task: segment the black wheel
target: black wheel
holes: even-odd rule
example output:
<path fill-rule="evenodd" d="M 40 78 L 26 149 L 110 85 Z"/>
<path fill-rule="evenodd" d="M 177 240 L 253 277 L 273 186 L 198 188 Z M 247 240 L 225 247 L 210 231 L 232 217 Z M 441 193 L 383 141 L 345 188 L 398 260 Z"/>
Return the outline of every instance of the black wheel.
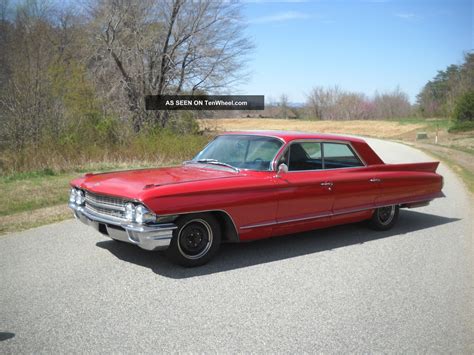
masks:
<path fill-rule="evenodd" d="M 176 223 L 178 228 L 173 233 L 173 237 L 169 247 L 166 252 L 169 258 L 174 262 L 183 266 L 191 267 L 203 265 L 209 261 L 215 254 L 219 248 L 221 240 L 221 234 L 220 227 L 215 217 L 210 214 L 205 213 L 186 215 L 179 218 Z"/>
<path fill-rule="evenodd" d="M 399 207 L 395 205 L 390 206 L 382 207 L 376 209 L 373 214 L 369 222 L 369 226 L 373 229 L 383 231 L 391 229 L 397 221 L 399 213 Z"/>

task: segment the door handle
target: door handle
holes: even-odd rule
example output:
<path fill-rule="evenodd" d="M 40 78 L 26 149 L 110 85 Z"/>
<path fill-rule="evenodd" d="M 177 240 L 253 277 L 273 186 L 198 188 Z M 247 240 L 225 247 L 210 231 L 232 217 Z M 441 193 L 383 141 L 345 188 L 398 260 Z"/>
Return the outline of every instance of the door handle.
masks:
<path fill-rule="evenodd" d="M 369 181 L 373 183 L 378 183 L 382 181 L 380 178 L 371 178 Z"/>
<path fill-rule="evenodd" d="M 332 182 L 324 182 L 320 183 L 320 186 L 326 186 L 330 187 L 334 185 L 333 184 Z"/>

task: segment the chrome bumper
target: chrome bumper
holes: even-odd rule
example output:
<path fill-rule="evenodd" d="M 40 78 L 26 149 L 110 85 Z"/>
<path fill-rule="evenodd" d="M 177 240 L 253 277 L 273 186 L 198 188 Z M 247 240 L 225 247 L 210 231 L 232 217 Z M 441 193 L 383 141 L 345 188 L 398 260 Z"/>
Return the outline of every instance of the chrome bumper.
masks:
<path fill-rule="evenodd" d="M 127 224 L 110 217 L 97 214 L 85 209 L 83 206 L 79 206 L 69 202 L 69 207 L 73 210 L 75 217 L 85 224 L 92 227 L 101 233 L 107 235 L 113 239 L 137 245 L 141 248 L 147 250 L 162 250 L 167 249 L 171 241 L 173 230 L 177 228 L 175 224 L 171 223 L 167 223 L 154 225 L 149 225 Z"/>

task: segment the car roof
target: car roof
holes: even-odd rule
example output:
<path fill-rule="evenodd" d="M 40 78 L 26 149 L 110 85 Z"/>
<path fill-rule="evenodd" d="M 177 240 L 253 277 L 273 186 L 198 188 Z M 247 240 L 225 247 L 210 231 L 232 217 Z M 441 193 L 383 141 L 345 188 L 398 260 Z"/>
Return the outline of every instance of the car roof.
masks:
<path fill-rule="evenodd" d="M 238 131 L 226 132 L 222 135 L 252 135 L 274 137 L 281 139 L 286 142 L 302 139 L 314 139 L 332 141 L 345 141 L 352 142 L 365 143 L 366 142 L 362 139 L 354 137 L 330 134 L 316 133 L 295 131 L 273 130 L 250 130 L 246 131 Z"/>

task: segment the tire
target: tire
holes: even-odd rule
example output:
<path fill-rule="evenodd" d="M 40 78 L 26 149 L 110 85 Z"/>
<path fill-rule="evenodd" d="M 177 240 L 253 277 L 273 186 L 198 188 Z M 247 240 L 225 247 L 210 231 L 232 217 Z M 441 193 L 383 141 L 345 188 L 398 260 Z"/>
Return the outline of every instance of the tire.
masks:
<path fill-rule="evenodd" d="M 369 227 L 375 230 L 384 231 L 391 229 L 394 226 L 398 219 L 399 213 L 399 206 L 395 205 L 391 205 L 393 206 L 389 206 L 378 208 L 375 210 L 369 222 Z"/>
<path fill-rule="evenodd" d="M 187 267 L 192 267 L 204 265 L 215 255 L 219 248 L 221 241 L 221 232 L 219 224 L 215 217 L 207 213 L 185 215 L 179 218 L 176 223 L 177 228 L 173 233 L 173 237 L 169 247 L 166 251 L 168 258 L 175 263 Z"/>

